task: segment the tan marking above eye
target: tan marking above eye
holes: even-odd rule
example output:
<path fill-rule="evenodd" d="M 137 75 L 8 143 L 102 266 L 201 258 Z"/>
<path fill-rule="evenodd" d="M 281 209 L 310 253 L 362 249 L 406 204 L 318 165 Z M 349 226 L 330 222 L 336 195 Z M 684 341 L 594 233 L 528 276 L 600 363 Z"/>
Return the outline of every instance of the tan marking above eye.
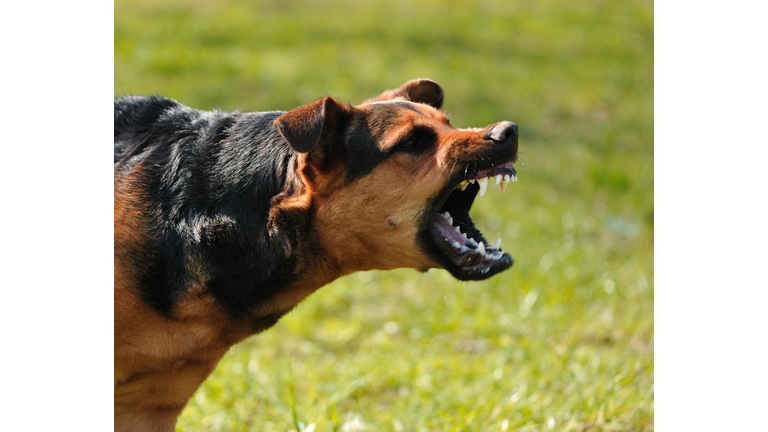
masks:
<path fill-rule="evenodd" d="M 370 129 L 372 135 L 377 142 L 377 145 L 381 151 L 389 151 L 407 137 L 416 128 L 428 128 L 433 130 L 435 134 L 446 133 L 452 133 L 457 131 L 450 124 L 447 116 L 439 110 L 428 105 L 419 103 L 412 103 L 404 101 L 397 101 L 397 103 L 410 103 L 411 107 L 407 108 L 397 105 L 389 101 L 379 101 L 358 106 L 368 113 L 365 117 L 365 126 Z M 443 141 L 438 137 L 438 146 Z"/>
<path fill-rule="evenodd" d="M 384 151 L 391 149 L 410 134 L 413 128 L 412 124 L 405 124 L 400 127 L 396 129 L 393 133 L 386 135 L 383 140 L 379 143 L 379 147 Z"/>

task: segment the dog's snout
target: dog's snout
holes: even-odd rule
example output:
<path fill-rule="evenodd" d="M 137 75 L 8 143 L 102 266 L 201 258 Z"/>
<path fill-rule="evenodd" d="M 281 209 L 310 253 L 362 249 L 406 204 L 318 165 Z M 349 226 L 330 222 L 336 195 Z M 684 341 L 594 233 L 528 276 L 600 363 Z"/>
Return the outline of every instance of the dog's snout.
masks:
<path fill-rule="evenodd" d="M 507 141 L 510 137 L 514 139 L 518 138 L 518 127 L 514 122 L 504 121 L 499 123 L 490 129 L 486 134 L 486 138 L 498 142 L 503 142 Z"/>

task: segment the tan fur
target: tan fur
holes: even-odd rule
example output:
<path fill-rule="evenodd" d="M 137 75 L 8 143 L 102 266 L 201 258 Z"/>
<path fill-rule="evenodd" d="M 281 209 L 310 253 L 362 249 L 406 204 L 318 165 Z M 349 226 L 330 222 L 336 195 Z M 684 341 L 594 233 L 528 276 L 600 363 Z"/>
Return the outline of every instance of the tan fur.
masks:
<path fill-rule="evenodd" d="M 427 152 L 417 157 L 405 154 L 394 154 L 374 169 L 372 173 L 350 184 L 336 187 L 332 193 L 317 193 L 313 202 L 313 231 L 320 233 L 322 243 L 329 256 L 338 264 L 340 275 L 372 269 L 385 270 L 400 268 L 428 269 L 439 266 L 416 246 L 417 223 L 427 200 L 441 190 L 451 175 L 450 165 L 455 152 L 471 151 L 474 143 L 481 145 L 483 140 L 476 130 L 460 130 L 452 128 L 443 113 L 428 106 L 418 106 L 420 113 L 404 110 L 397 122 L 401 127 L 388 131 L 387 138 L 379 144 L 385 151 L 401 138 L 400 130 L 410 130 L 413 125 L 422 125 L 426 123 L 433 128 L 444 133 L 434 151 Z M 460 143 L 461 150 L 456 149 L 452 143 Z"/>

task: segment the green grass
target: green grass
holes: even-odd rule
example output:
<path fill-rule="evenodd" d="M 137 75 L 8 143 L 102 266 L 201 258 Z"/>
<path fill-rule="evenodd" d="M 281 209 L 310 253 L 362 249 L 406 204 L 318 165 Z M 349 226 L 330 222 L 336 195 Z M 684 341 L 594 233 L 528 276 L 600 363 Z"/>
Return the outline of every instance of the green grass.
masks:
<path fill-rule="evenodd" d="M 177 427 L 184 431 L 356 431 L 513 431 L 640 431 L 654 429 L 653 376 L 653 5 L 652 1 L 422 2 L 397 0 L 336 3 L 316 1 L 182 1 L 116 0 L 115 5 L 115 94 L 154 93 L 173 97 L 196 108 L 251 111 L 286 110 L 326 95 L 357 103 L 415 77 L 430 77 L 445 87 L 445 108 L 457 127 L 484 126 L 504 119 L 518 122 L 521 131 L 519 180 L 503 193 L 494 187 L 474 205 L 472 216 L 488 239 L 502 238 L 502 247 L 516 258 L 512 269 L 485 282 L 460 283 L 441 270 L 369 272 L 347 276 L 318 291 L 270 330 L 232 348 L 182 413 Z"/>

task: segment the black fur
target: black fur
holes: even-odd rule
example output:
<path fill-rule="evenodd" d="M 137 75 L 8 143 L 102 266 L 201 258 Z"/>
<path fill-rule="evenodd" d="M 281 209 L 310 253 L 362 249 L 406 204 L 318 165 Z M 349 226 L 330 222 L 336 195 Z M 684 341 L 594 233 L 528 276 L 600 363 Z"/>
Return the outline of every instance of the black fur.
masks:
<path fill-rule="evenodd" d="M 359 122 L 355 129 L 345 144 L 347 155 L 347 181 L 351 182 L 368 174 L 389 156 L 389 153 L 381 150 L 376 146 L 370 144 L 375 137 L 368 123 L 366 122 Z"/>
<path fill-rule="evenodd" d="M 264 303 L 285 283 L 290 281 L 296 258 L 262 252 L 279 248 L 266 232 L 271 199 L 283 190 L 288 170 L 295 164 L 296 154 L 279 134 L 272 122 L 284 112 L 238 113 L 204 112 L 187 107 L 167 98 L 129 96 L 115 99 L 115 179 L 137 167 L 137 178 L 131 182 L 137 194 L 156 206 L 143 212 L 153 240 L 144 256 L 136 257 L 135 271 L 142 276 L 141 293 L 144 300 L 167 315 L 176 301 L 182 297 L 193 276 L 187 268 L 187 257 L 197 257 L 210 279 L 207 285 L 216 300 L 235 316 L 247 316 L 255 305 Z"/>

